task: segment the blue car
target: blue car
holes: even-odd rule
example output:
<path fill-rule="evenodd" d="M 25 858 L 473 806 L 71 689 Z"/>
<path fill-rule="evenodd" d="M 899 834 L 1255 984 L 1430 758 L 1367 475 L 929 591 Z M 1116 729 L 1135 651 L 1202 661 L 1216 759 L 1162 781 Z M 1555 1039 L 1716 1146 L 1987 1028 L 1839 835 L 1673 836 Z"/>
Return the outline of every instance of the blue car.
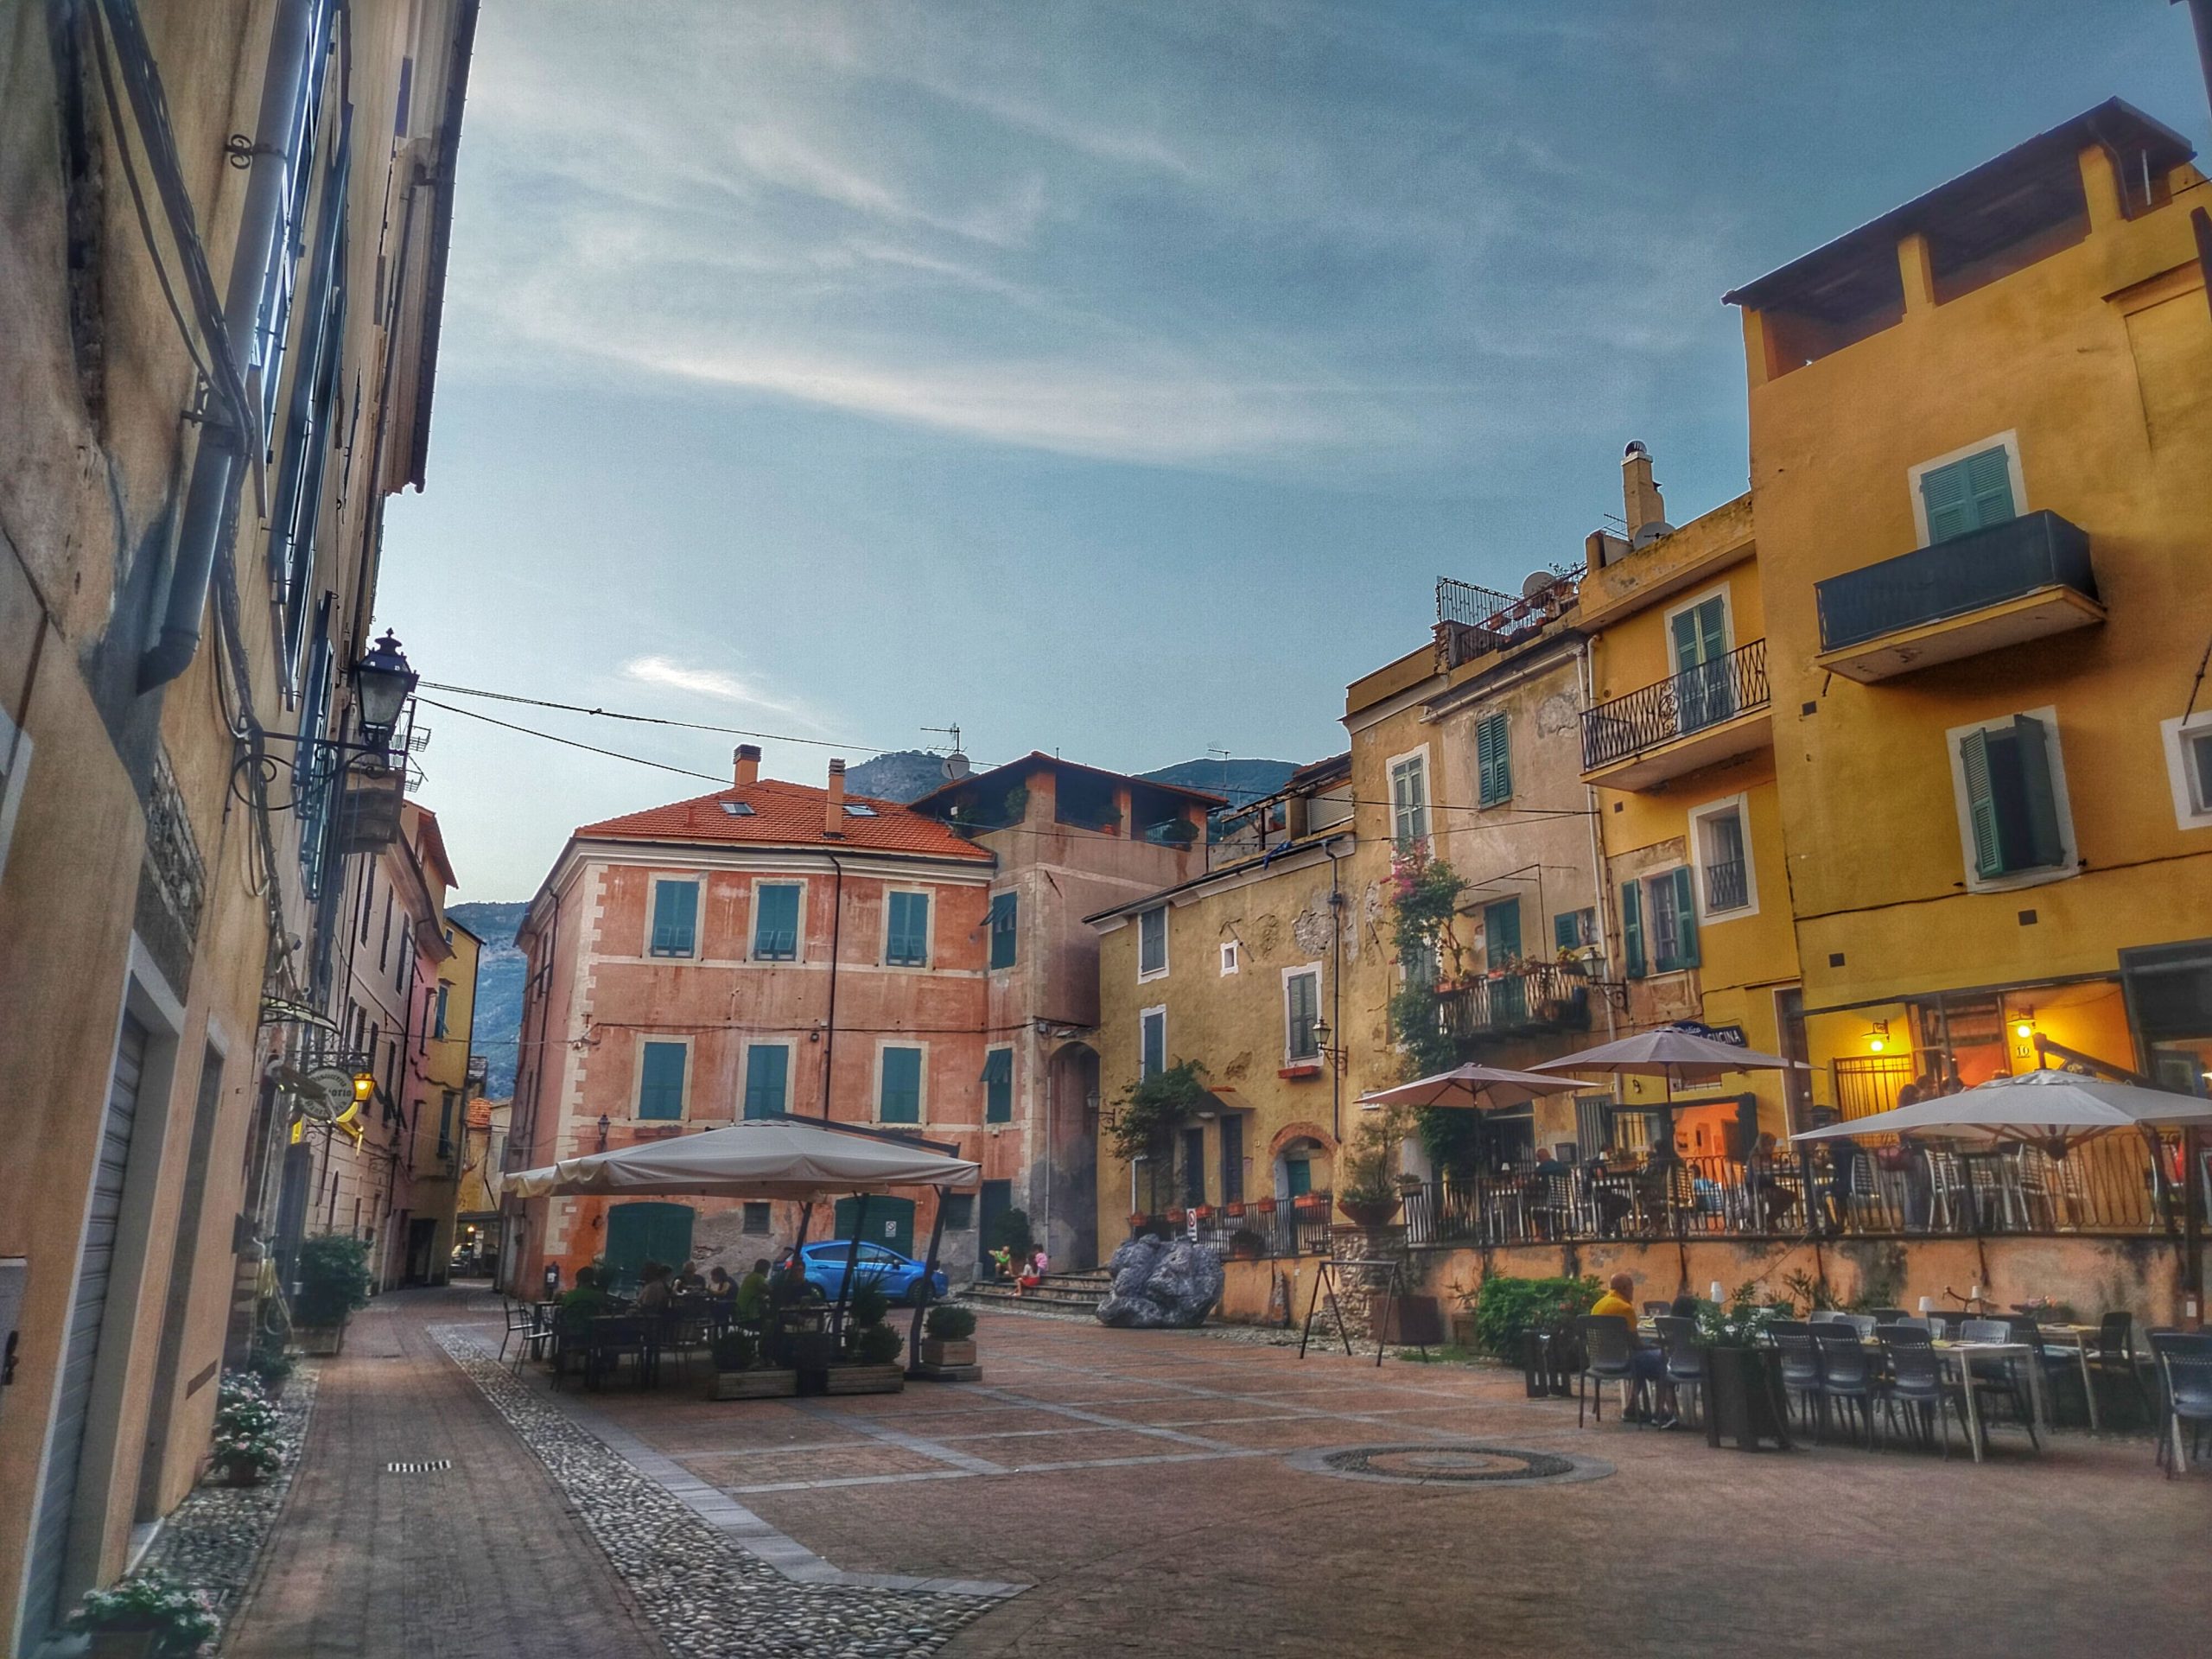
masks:
<path fill-rule="evenodd" d="M 860 1258 L 853 1268 L 854 1288 L 873 1284 L 894 1302 L 914 1303 L 925 1274 L 922 1263 L 880 1244 L 864 1242 L 860 1244 Z M 799 1252 L 804 1275 L 812 1292 L 835 1301 L 843 1283 L 851 1242 L 840 1240 L 806 1244 Z M 929 1277 L 931 1300 L 943 1300 L 949 1294 L 949 1280 L 940 1269 Z M 779 1268 L 788 1264 L 787 1255 Z"/>

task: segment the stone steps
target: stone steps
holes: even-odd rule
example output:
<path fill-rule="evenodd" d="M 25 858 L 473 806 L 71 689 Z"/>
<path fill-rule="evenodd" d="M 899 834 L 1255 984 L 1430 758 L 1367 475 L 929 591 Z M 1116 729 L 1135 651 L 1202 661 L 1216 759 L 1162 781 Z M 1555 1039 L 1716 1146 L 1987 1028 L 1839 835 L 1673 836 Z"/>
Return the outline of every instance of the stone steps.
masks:
<path fill-rule="evenodd" d="M 1018 1293 L 1015 1285 L 1007 1281 L 982 1281 L 964 1287 L 959 1294 L 963 1300 L 983 1304 L 1082 1312 L 1093 1311 L 1109 1288 L 1110 1278 L 1103 1269 L 1077 1272 L 1056 1272 L 1046 1274 L 1038 1286 Z"/>

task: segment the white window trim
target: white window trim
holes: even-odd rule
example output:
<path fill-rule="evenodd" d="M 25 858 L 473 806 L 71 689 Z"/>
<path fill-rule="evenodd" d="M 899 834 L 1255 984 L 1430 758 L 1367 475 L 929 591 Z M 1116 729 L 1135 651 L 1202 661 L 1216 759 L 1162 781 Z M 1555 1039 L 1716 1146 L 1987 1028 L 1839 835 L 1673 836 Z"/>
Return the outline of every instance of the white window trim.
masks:
<path fill-rule="evenodd" d="M 893 1048 L 919 1050 L 920 1058 L 918 1073 L 918 1097 L 917 1117 L 908 1128 L 930 1122 L 930 1046 L 928 1041 L 901 1037 L 880 1038 L 875 1045 L 874 1077 L 870 1097 L 871 1122 L 879 1126 L 902 1127 L 901 1122 L 882 1117 L 882 1096 L 886 1052 Z"/>
<path fill-rule="evenodd" d="M 1989 449 L 2000 447 L 2006 451 L 2010 486 L 2016 514 L 2025 516 L 2029 510 L 2016 430 L 2007 429 L 1908 467 L 1907 480 L 1916 537 L 1916 547 L 1930 546 L 1926 506 L 1920 480 L 1927 472 L 1944 467 Z"/>
<path fill-rule="evenodd" d="M 890 971 L 910 973 L 927 972 L 935 963 L 935 933 L 939 906 L 934 889 L 913 885 L 887 886 L 883 890 L 882 924 L 883 940 L 879 965 Z M 896 893 L 920 896 L 925 902 L 925 952 L 921 963 L 893 963 L 889 958 L 891 899 Z M 804 914 L 804 898 L 802 893 L 801 914 Z"/>
<path fill-rule="evenodd" d="M 0 750 L 7 753 L 7 770 L 0 779 L 0 877 L 4 875 L 10 846 L 23 796 L 35 747 L 32 738 L 17 726 L 3 709 L 0 709 Z"/>
<path fill-rule="evenodd" d="M 1136 1073 L 1140 1083 L 1148 1075 L 1144 1071 L 1144 1033 L 1147 1021 L 1155 1014 L 1159 1017 L 1161 1031 L 1160 1057 L 1162 1070 L 1166 1069 L 1170 1063 L 1168 1059 L 1167 1006 L 1163 1004 L 1142 1008 L 1139 1012 Z"/>
<path fill-rule="evenodd" d="M 2212 708 L 2183 717 L 2172 717 L 2160 724 L 2177 826 L 2183 830 L 2212 828 L 2212 804 L 2200 808 L 2196 802 L 2188 756 L 2188 740 L 2212 734 Z M 5 820 L 0 818 L 0 856 L 4 856 Z"/>
<path fill-rule="evenodd" d="M 987 1045 L 985 1054 L 987 1072 L 991 1055 L 1002 1052 L 1007 1056 L 1007 1092 L 1009 1116 L 1006 1121 L 993 1121 L 988 1115 L 988 1084 L 984 1084 L 978 1119 L 986 1129 L 994 1132 L 1011 1128 L 1020 1120 L 1019 1071 L 1014 1063 L 1015 1046 L 1009 1044 Z"/>
<path fill-rule="evenodd" d="M 1398 842 L 1395 779 L 1399 767 L 1409 762 L 1419 761 L 1423 783 L 1421 812 L 1423 828 L 1417 838 L 1425 850 L 1433 847 L 1436 837 L 1436 772 L 1431 759 L 1429 745 L 1424 743 L 1412 749 L 1388 758 L 1385 767 L 1386 795 L 1386 838 L 1394 849 Z"/>
<path fill-rule="evenodd" d="M 752 1053 L 757 1048 L 781 1048 L 786 1052 L 783 1098 L 777 1109 L 787 1114 L 791 1113 L 794 1076 L 792 1055 L 798 1045 L 787 1039 L 746 1039 L 741 1046 L 734 1112 L 736 1122 L 745 1120 Z"/>
<path fill-rule="evenodd" d="M 667 1033 L 642 1032 L 635 1033 L 630 1109 L 631 1121 L 639 1124 L 689 1122 L 695 1077 L 695 1038 Z M 643 1113 L 644 1056 L 647 1044 L 676 1045 L 684 1049 L 684 1069 L 677 1116 L 674 1118 L 648 1117 Z"/>
<path fill-rule="evenodd" d="M 803 964 L 807 961 L 809 885 L 805 877 L 777 875 L 755 876 L 747 891 L 742 960 L 774 966 Z M 796 887 L 799 893 L 795 931 L 794 956 L 789 959 L 760 957 L 755 954 L 757 945 L 758 895 L 762 887 Z M 936 923 L 932 913 L 931 926 Z"/>
<path fill-rule="evenodd" d="M 1664 610 L 1662 619 L 1662 648 L 1665 654 L 1668 679 L 1675 678 L 1682 672 L 1676 655 L 1673 624 L 1675 617 L 1695 609 L 1718 598 L 1722 603 L 1724 658 L 1737 649 L 1738 640 L 1735 633 L 1732 584 L 1726 580 Z"/>
<path fill-rule="evenodd" d="M 1321 1010 L 1322 963 L 1316 962 L 1287 967 L 1281 970 L 1281 1003 L 1283 1027 L 1283 1064 L 1286 1068 L 1295 1066 L 1319 1066 L 1324 1057 L 1318 1052 L 1310 1056 L 1294 1057 L 1291 1051 L 1291 982 L 1295 978 L 1310 977 L 1314 981 L 1316 1017 L 1319 1018 Z"/>
<path fill-rule="evenodd" d="M 1700 925 L 1722 924 L 1758 916 L 1759 906 L 1748 794 L 1740 792 L 1690 808 L 1688 817 L 1696 916 Z M 1743 836 L 1746 902 L 1745 906 L 1715 912 L 1709 908 L 1702 825 L 1705 820 L 1726 816 L 1732 811 L 1738 817 Z"/>
<path fill-rule="evenodd" d="M 698 961 L 703 959 L 703 936 L 705 922 L 705 880 L 703 875 L 671 875 L 654 874 L 651 876 L 640 956 L 650 961 Z M 659 889 L 664 886 L 684 885 L 695 888 L 692 950 L 683 955 L 656 952 L 652 946 Z"/>
<path fill-rule="evenodd" d="M 1137 961 L 1138 966 L 1137 982 L 1142 984 L 1168 976 L 1172 964 L 1172 942 L 1170 938 L 1169 906 L 1162 903 L 1140 912 L 1136 919 L 1138 939 Z M 1160 919 L 1161 963 L 1159 968 L 1147 971 L 1142 966 L 1144 957 L 1144 925 L 1147 918 L 1157 914 Z"/>
<path fill-rule="evenodd" d="M 2077 876 L 2079 855 L 2063 761 L 2063 746 L 2055 705 L 2012 711 L 1992 719 L 1947 729 L 1944 741 L 1951 777 L 1965 887 L 1973 893 L 2000 893 L 2042 886 Z M 1973 733 L 2006 728 L 2020 714 L 2044 721 L 2052 735 L 2048 758 L 2061 842 L 2062 861 L 2053 867 L 1990 880 L 1978 875 L 1973 829 L 1961 749 L 1961 739 Z"/>
<path fill-rule="evenodd" d="M 1241 969 L 1241 943 L 1234 939 L 1222 942 L 1219 946 L 1220 955 L 1219 974 L 1222 977 L 1237 975 Z"/>

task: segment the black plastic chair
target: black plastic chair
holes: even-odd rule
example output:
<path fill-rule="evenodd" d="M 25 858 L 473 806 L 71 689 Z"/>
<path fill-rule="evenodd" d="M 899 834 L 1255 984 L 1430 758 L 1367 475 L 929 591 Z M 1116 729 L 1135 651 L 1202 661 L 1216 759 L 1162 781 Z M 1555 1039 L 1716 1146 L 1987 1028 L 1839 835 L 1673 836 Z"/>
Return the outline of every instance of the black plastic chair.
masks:
<path fill-rule="evenodd" d="M 2132 1390 L 2145 1422 L 2154 1420 L 2157 1414 L 2138 1363 L 2133 1336 L 2133 1317 L 2128 1311 L 2105 1313 L 2100 1322 L 2098 1335 L 2087 1356 L 2093 1381 L 2099 1376 L 2117 1376 Z"/>
<path fill-rule="evenodd" d="M 602 1316 L 591 1321 L 585 1373 L 587 1388 L 599 1387 L 609 1372 L 619 1370 L 620 1361 L 627 1356 L 634 1360 L 634 1378 L 640 1388 L 651 1381 L 656 1350 L 655 1315 Z"/>
<path fill-rule="evenodd" d="M 1582 1315 L 1577 1322 L 1584 1349 L 1581 1368 L 1577 1375 L 1578 1427 L 1584 1423 L 1586 1381 L 1595 1384 L 1589 1395 L 1592 1420 L 1602 1424 L 1603 1388 L 1610 1381 L 1632 1386 L 1636 1382 L 1633 1358 L 1635 1349 L 1634 1333 L 1627 1319 L 1620 1316 Z"/>
<path fill-rule="evenodd" d="M 1876 1320 L 1878 1326 L 1902 1323 L 1910 1317 L 1907 1310 L 1893 1307 L 1878 1307 L 1868 1310 L 1869 1314 Z"/>
<path fill-rule="evenodd" d="M 1779 1354 L 1781 1378 L 1786 1398 L 1794 1395 L 1801 1399 L 1801 1417 L 1810 1417 L 1816 1441 L 1824 1430 L 1826 1410 L 1821 1400 L 1824 1377 L 1814 1339 L 1815 1326 L 1807 1322 L 1777 1322 L 1767 1327 Z"/>
<path fill-rule="evenodd" d="M 1675 1391 L 1675 1414 L 1682 1418 L 1691 1415 L 1682 1407 L 1685 1390 L 1694 1393 L 1698 1400 L 1698 1421 L 1702 1421 L 1704 1395 L 1710 1376 L 1708 1351 L 1699 1341 L 1696 1320 L 1684 1317 L 1663 1315 L 1655 1318 L 1656 1331 L 1664 1351 L 1667 1380 Z"/>
<path fill-rule="evenodd" d="M 2012 1415 L 2025 1427 L 2034 1449 L 2041 1450 L 2031 1392 L 2023 1383 L 2015 1359 L 2001 1357 L 1979 1360 L 1969 1359 L 1966 1367 L 1968 1383 L 1984 1399 L 2005 1401 Z M 1970 1318 L 1955 1323 L 1954 1338 L 1965 1342 L 2013 1342 L 2021 1340 L 2010 1319 Z M 2040 1342 L 2028 1363 L 2040 1364 Z M 1989 1419 L 1986 1409 L 1980 1414 L 1986 1430 Z"/>
<path fill-rule="evenodd" d="M 1870 1355 L 1854 1325 L 1828 1325 L 1813 1328 L 1812 1338 L 1821 1370 L 1821 1395 L 1823 1403 L 1832 1400 L 1853 1410 L 1864 1427 L 1867 1450 L 1873 1449 L 1875 1432 L 1872 1409 L 1881 1398 L 1882 1386 Z"/>
<path fill-rule="evenodd" d="M 1889 1371 L 1888 1385 L 1883 1396 L 1885 1420 L 1895 1425 L 1898 1407 L 1903 1407 L 1907 1425 L 1917 1421 L 1920 1431 L 1916 1437 L 1924 1448 L 1940 1427 L 1942 1455 L 1948 1458 L 1948 1411 L 1956 1411 L 1963 1431 L 1969 1430 L 1963 1396 L 1949 1385 L 1942 1363 L 1933 1350 L 1927 1332 L 1916 1326 L 1885 1326 L 1884 1348 Z"/>
<path fill-rule="evenodd" d="M 522 1354 L 527 1347 L 529 1337 L 536 1329 L 536 1310 L 531 1304 L 508 1300 L 504 1303 L 505 1328 L 498 1358 L 500 1363 L 505 1362 L 509 1344 L 513 1343 L 517 1349 L 516 1368 L 518 1369 Z"/>
<path fill-rule="evenodd" d="M 2190 1333 L 2171 1330 L 2152 1330 L 2149 1338 L 2161 1380 L 2164 1409 L 2158 1436 L 2158 1463 L 2171 1478 L 2185 1471 L 2197 1455 L 2204 1426 L 2212 1423 L 2212 1333 Z M 2185 1452 L 2181 1431 L 2184 1421 L 2190 1430 Z"/>
<path fill-rule="evenodd" d="M 1899 1320 L 1878 1325 L 1874 1334 L 1884 1344 L 1885 1349 L 1902 1347 L 1929 1348 L 1932 1344 L 1932 1337 L 1926 1325 L 1917 1322 Z"/>

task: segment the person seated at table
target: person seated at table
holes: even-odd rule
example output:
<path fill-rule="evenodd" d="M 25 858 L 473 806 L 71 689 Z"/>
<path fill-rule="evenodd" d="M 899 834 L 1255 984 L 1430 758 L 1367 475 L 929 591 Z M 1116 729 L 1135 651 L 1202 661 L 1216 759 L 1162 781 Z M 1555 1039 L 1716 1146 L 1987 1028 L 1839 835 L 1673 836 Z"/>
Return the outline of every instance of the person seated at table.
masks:
<path fill-rule="evenodd" d="M 1621 1318 L 1627 1325 L 1630 1347 L 1630 1361 L 1637 1391 L 1649 1404 L 1632 1405 L 1628 1414 L 1630 1421 L 1654 1421 L 1661 1427 L 1671 1427 L 1677 1420 L 1672 1387 L 1668 1383 L 1664 1352 L 1658 1345 L 1644 1344 L 1637 1332 L 1634 1275 L 1620 1271 L 1611 1277 L 1606 1292 L 1590 1308 L 1592 1316 Z"/>
<path fill-rule="evenodd" d="M 612 1312 L 612 1298 L 602 1284 L 601 1270 L 588 1265 L 576 1270 L 573 1287 L 561 1297 L 559 1306 L 563 1322 L 586 1320 Z"/>
<path fill-rule="evenodd" d="M 717 1264 L 708 1273 L 705 1293 L 709 1300 L 720 1302 L 734 1301 L 738 1290 L 737 1283 L 722 1267 Z"/>
<path fill-rule="evenodd" d="M 687 1260 L 675 1277 L 673 1288 L 677 1294 L 690 1295 L 702 1294 L 707 1287 L 694 1261 Z"/>
<path fill-rule="evenodd" d="M 640 1287 L 635 1305 L 641 1313 L 658 1313 L 666 1310 L 671 1300 L 671 1270 L 664 1264 L 649 1262 L 643 1265 L 640 1273 Z"/>
<path fill-rule="evenodd" d="M 765 1257 L 755 1260 L 751 1271 L 734 1289 L 735 1312 L 739 1319 L 749 1324 L 757 1324 L 765 1317 L 770 1300 L 769 1262 Z"/>
<path fill-rule="evenodd" d="M 1676 1296 L 1669 1306 L 1669 1317 L 1695 1319 L 1701 1306 L 1700 1300 L 1686 1292 Z"/>
<path fill-rule="evenodd" d="M 1606 1181 L 1610 1154 L 1591 1160 L 1584 1169 L 1589 1193 L 1599 1220 L 1600 1236 L 1617 1236 L 1633 1208 L 1633 1200 L 1627 1189 L 1626 1177 L 1615 1181 Z"/>

